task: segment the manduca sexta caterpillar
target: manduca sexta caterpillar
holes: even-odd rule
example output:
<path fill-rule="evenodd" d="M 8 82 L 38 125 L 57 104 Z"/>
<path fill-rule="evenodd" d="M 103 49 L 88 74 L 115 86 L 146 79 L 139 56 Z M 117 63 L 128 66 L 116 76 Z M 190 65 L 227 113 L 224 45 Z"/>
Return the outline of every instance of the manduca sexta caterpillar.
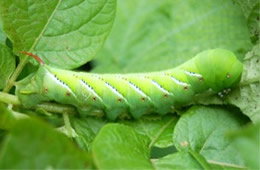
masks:
<path fill-rule="evenodd" d="M 33 107 L 37 104 L 48 101 L 54 101 L 63 104 L 69 104 L 75 106 L 80 113 L 86 114 L 97 109 L 105 112 L 107 116 L 110 120 L 115 120 L 120 114 L 127 113 L 136 118 L 138 118 L 145 114 L 155 112 L 161 115 L 168 113 L 173 106 L 182 106 L 192 101 L 194 96 L 210 89 L 217 93 L 225 89 L 234 87 L 239 83 L 243 67 L 242 64 L 231 51 L 220 49 L 212 49 L 200 53 L 190 60 L 175 68 L 162 71 L 147 73 L 117 74 L 100 74 L 80 72 L 76 72 L 55 68 L 45 65 L 42 60 L 33 54 L 27 53 L 25 54 L 32 56 L 38 60 L 41 64 L 37 72 L 29 76 L 16 84 L 16 94 L 25 107 Z"/>

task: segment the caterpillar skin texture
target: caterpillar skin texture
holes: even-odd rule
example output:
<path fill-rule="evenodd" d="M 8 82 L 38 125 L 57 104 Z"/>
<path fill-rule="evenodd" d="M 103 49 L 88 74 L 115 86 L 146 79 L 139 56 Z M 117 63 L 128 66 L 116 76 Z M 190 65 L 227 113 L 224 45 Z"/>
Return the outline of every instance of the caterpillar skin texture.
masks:
<path fill-rule="evenodd" d="M 87 114 L 94 110 L 99 110 L 104 111 L 110 120 L 115 120 L 120 114 L 127 113 L 131 115 L 135 118 L 138 118 L 145 114 L 155 112 L 161 115 L 168 113 L 173 106 L 182 106 L 191 102 L 196 94 L 202 93 L 210 89 L 217 93 L 225 89 L 234 87 L 239 83 L 243 67 L 241 63 L 232 52 L 222 49 L 215 49 L 205 51 L 200 53 L 190 60 L 175 68 L 163 71 L 147 73 L 123 74 L 99 74 L 69 71 L 55 68 L 42 64 L 36 73 L 17 83 L 16 88 L 16 93 L 25 107 L 29 108 L 33 107 L 37 104 L 48 101 L 55 101 L 62 104 L 69 104 L 75 106 L 80 113 Z"/>

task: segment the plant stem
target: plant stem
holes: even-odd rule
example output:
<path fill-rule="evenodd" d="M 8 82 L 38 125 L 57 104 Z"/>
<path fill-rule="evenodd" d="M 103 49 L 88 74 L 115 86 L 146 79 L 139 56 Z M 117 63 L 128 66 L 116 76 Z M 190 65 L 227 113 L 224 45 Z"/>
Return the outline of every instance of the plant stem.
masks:
<path fill-rule="evenodd" d="M 21 61 L 18 65 L 15 71 L 11 77 L 8 81 L 7 85 L 6 86 L 3 91 L 4 92 L 8 93 L 13 86 L 15 81 L 16 81 L 17 78 L 20 74 L 22 70 L 26 64 L 28 60 L 29 57 L 27 56 L 22 60 Z"/>
<path fill-rule="evenodd" d="M 77 112 L 74 107 L 67 105 L 58 104 L 54 103 L 41 103 L 43 104 L 38 104 L 36 107 L 36 109 L 43 109 L 49 112 L 56 113 L 64 113 L 73 114 L 77 113 Z M 0 92 L 0 101 L 8 104 L 19 105 L 21 105 L 21 103 L 18 98 L 17 96 L 2 92 Z"/>
<path fill-rule="evenodd" d="M 17 96 L 6 93 L 0 92 L 0 101 L 8 104 L 18 105 L 22 105 L 21 104 Z"/>

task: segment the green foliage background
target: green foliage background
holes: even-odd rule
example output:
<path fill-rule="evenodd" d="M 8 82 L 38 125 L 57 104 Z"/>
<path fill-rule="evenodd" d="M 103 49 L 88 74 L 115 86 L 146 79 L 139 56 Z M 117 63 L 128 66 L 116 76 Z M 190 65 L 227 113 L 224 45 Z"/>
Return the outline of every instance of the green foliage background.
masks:
<path fill-rule="evenodd" d="M 103 169 L 243 169 L 259 169 L 260 146 L 260 74 L 259 13 L 260 2 L 256 0 L 218 0 L 214 1 L 180 0 L 112 0 L 40 0 L 30 1 L 0 0 L 0 89 L 6 93 L 0 92 L 0 169 L 78 168 Z M 240 85 L 222 101 L 215 96 L 204 96 L 194 101 L 195 106 L 179 111 L 178 114 L 161 117 L 153 115 L 136 120 L 127 119 L 110 122 L 103 117 L 81 117 L 76 114 L 71 114 L 68 121 L 68 113 L 74 112 L 73 108 L 52 104 L 42 105 L 35 110 L 27 110 L 21 107 L 11 88 L 15 82 L 33 72 L 37 69 L 37 63 L 25 56 L 19 54 L 19 51 L 26 51 L 38 54 L 48 65 L 69 69 L 77 68 L 89 61 L 93 61 L 94 67 L 90 72 L 118 72 L 122 73 L 151 71 L 171 68 L 184 62 L 199 52 L 211 48 L 224 48 L 234 51 L 239 58 L 244 64 L 243 76 Z"/>

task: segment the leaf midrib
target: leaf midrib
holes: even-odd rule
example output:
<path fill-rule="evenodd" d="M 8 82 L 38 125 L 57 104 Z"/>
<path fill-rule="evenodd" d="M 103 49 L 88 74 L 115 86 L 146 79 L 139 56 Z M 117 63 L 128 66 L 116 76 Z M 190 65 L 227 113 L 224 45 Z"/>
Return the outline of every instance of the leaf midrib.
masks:
<path fill-rule="evenodd" d="M 42 30 L 38 36 L 35 40 L 32 46 L 29 51 L 30 52 L 32 52 L 38 43 L 40 39 L 46 30 L 53 17 L 57 11 L 60 5 L 61 1 L 62 0 L 58 0 L 58 2 L 55 8 L 50 16 L 48 20 L 44 26 Z"/>

